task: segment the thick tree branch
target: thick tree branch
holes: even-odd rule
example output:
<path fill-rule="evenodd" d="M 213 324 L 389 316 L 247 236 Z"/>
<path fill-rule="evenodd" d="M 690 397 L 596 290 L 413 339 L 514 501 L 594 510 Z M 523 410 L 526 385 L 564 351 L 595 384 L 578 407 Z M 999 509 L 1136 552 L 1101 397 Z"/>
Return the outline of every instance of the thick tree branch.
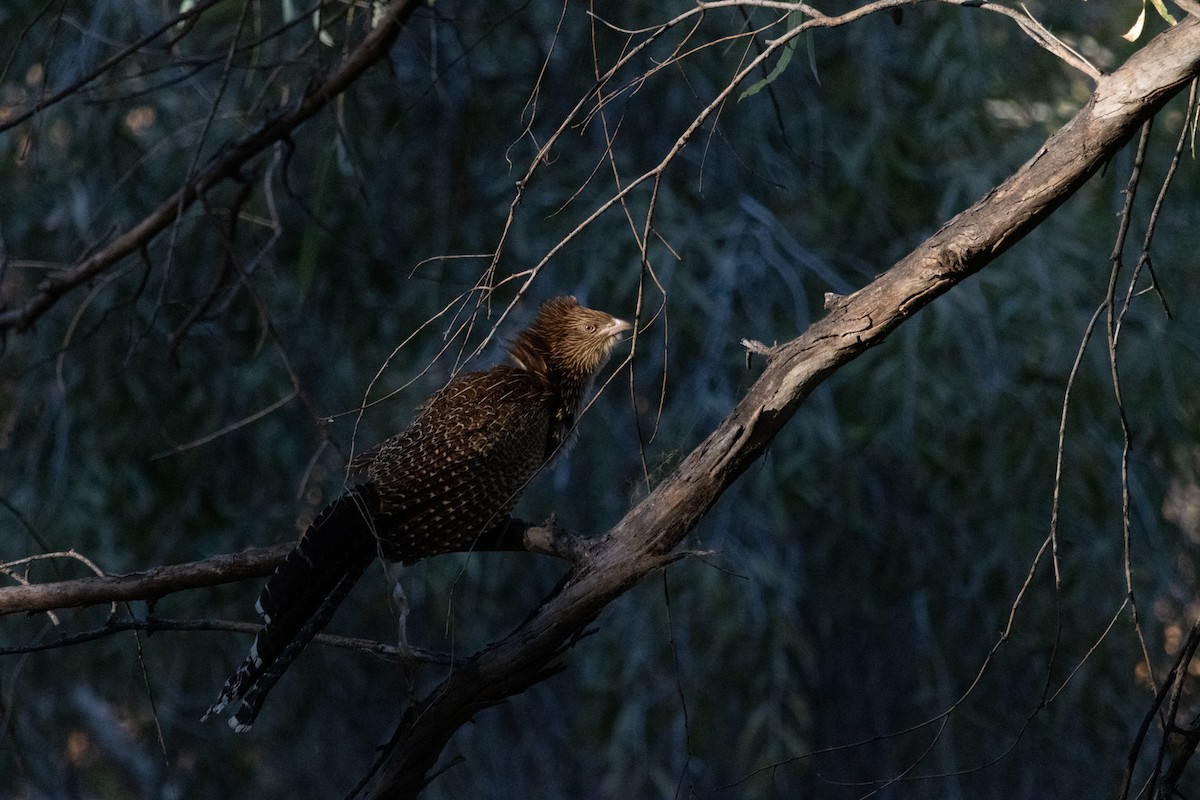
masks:
<path fill-rule="evenodd" d="M 294 545 L 287 543 L 248 550 L 241 553 L 218 556 L 200 561 L 157 567 L 146 571 L 117 576 L 91 577 L 40 584 L 36 583 L 0 588 L 0 615 L 16 613 L 30 613 L 143 599 L 156 599 L 174 592 L 270 575 Z"/>
<path fill-rule="evenodd" d="M 125 575 L 91 577 L 47 583 L 32 583 L 0 588 L 0 616 L 15 613 L 33 613 L 143 599 L 156 599 L 175 592 L 266 576 L 270 574 L 295 545 L 289 542 L 180 564 L 168 565 Z M 559 528 L 553 518 L 535 526 L 516 519 L 486 538 L 473 542 L 471 549 L 476 552 L 517 551 L 548 555 L 573 562 L 581 561 L 590 548 L 590 541 Z"/>
<path fill-rule="evenodd" d="M 421 0 L 392 0 L 380 15 L 376 25 L 336 68 L 326 76 L 314 80 L 302 96 L 270 117 L 257 128 L 222 150 L 206 167 L 188 178 L 175 193 L 160 203 L 151 213 L 108 244 L 88 254 L 83 260 L 44 279 L 24 302 L 13 308 L 0 311 L 0 334 L 10 329 L 27 329 L 63 295 L 114 266 L 127 256 L 146 246 L 172 223 L 204 193 L 225 179 L 238 173 L 246 163 L 269 146 L 290 136 L 293 130 L 322 110 L 331 100 L 345 91 L 373 65 L 386 57 L 401 28 L 415 10 L 422 5 Z"/>
<path fill-rule="evenodd" d="M 801 403 L 828 375 L 883 339 L 902 322 L 956 284 L 983 268 L 1047 217 L 1093 175 L 1139 127 L 1200 70 L 1200 23 L 1191 17 L 1147 44 L 1116 72 L 1102 79 L 1089 103 L 1010 178 L 946 224 L 928 240 L 871 284 L 832 305 L 831 313 L 793 341 L 772 350 L 766 370 L 724 422 L 684 460 L 677 470 L 614 527 L 536 613 L 505 639 L 475 654 L 421 701 L 410 707 L 360 796 L 374 798 L 414 797 L 423 787 L 449 737 L 477 711 L 495 705 L 555 671 L 558 658 L 611 601 L 665 564 L 672 550 L 743 471 L 758 458 Z"/>

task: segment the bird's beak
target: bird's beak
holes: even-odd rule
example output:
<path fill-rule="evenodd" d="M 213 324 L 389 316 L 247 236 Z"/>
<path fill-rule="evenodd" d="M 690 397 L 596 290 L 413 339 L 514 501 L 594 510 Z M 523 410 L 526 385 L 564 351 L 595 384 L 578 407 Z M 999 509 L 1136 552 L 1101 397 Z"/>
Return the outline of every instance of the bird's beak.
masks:
<path fill-rule="evenodd" d="M 618 319 L 613 319 L 612 322 L 603 328 L 602 332 L 606 337 L 616 339 L 622 333 L 632 329 L 631 323 Z"/>

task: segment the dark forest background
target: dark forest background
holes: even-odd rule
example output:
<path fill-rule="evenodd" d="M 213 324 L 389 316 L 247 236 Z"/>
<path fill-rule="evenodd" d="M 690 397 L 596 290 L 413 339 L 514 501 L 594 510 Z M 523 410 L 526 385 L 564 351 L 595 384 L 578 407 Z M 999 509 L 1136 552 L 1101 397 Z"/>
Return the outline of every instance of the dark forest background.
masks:
<path fill-rule="evenodd" d="M 75 557 L 21 558 L 70 551 L 114 574 L 292 540 L 341 486 L 347 457 L 405 426 L 413 407 L 456 369 L 489 367 L 543 298 L 565 293 L 644 326 L 628 365 L 622 348 L 570 454 L 528 491 L 519 513 L 601 533 L 719 422 L 757 374 L 739 340 L 790 340 L 823 313 L 823 295 L 857 290 L 1022 163 L 1091 95 L 1090 79 L 1035 44 L 1011 18 L 949 3 L 921 3 L 808 34 L 739 89 L 661 175 L 597 218 L 529 275 L 593 210 L 660 160 L 739 67 L 803 16 L 751 4 L 715 8 L 664 35 L 630 62 L 598 113 L 576 115 L 512 207 L 532 158 L 640 30 L 695 8 L 689 3 L 440 2 L 414 12 L 385 58 L 309 120 L 185 206 L 164 232 L 0 338 L 0 583 L 91 575 Z M 1156 228 L 1151 265 L 1134 286 L 1116 349 L 1122 406 L 1117 405 L 1103 319 L 1087 343 L 1084 332 L 1105 299 L 1133 156 L 1132 144 L 1053 216 L 984 272 L 944 296 L 824 384 L 688 540 L 703 556 L 682 560 L 612 605 L 555 676 L 460 730 L 444 758 L 464 758 L 427 789 L 427 798 L 626 797 L 1109 797 L 1117 793 L 1142 720 L 1195 621 L 1200 541 L 1200 191 L 1191 132 Z M 169 26 L 197 3 L 9 1 L 0 6 L 0 306 L 16 308 L 42 280 L 109 243 L 337 63 L 370 31 L 372 4 L 220 2 Z M 406 703 L 445 671 L 314 646 L 288 671 L 251 735 L 197 720 L 250 643 L 246 634 L 192 631 L 119 636 L 0 658 L 0 797 L 338 797 L 360 780 Z M 508 633 L 555 584 L 565 567 L 538 555 L 446 556 L 406 569 L 372 566 L 330 629 L 394 643 L 396 578 L 411 601 L 410 642 L 462 655 Z M 1140 11 L 1135 2 L 1033 1 L 1027 10 L 1099 68 L 1110 71 L 1166 24 L 1152 9 L 1137 43 L 1121 39 Z M 1155 120 L 1116 296 L 1124 297 L 1154 199 L 1189 118 L 1184 94 Z M 43 642 L 147 611 L 138 603 L 0 618 L 0 647 Z M 260 580 L 166 596 L 153 612 L 172 619 L 251 620 Z M 1064 421 L 1054 554 L 1047 549 L 1067 380 L 1085 343 Z M 1122 409 L 1129 425 L 1128 537 L 1123 533 Z M 106 60 L 165 25 L 163 34 L 103 70 Z M 644 259 L 638 242 L 650 202 L 655 213 Z M 1133 794 L 1154 767 L 1138 761 Z"/>

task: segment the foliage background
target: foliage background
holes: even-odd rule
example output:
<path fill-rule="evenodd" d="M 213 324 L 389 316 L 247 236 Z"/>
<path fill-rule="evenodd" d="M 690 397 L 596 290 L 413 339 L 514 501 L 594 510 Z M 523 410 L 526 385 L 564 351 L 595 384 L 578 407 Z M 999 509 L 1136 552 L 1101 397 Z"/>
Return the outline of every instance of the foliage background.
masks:
<path fill-rule="evenodd" d="M 976 683 L 1049 528 L 1059 421 L 1067 378 L 1089 319 L 1103 300 L 1130 157 L 1127 152 L 1021 244 L 830 380 L 692 536 L 711 555 L 687 560 L 623 598 L 571 654 L 567 671 L 461 730 L 447 755 L 466 759 L 433 783 L 427 797 L 809 796 L 979 797 L 1112 795 L 1153 690 L 1128 605 L 1120 491 L 1121 431 L 1103 342 L 1086 349 L 1066 420 L 1056 585 L 1048 560 L 1039 565 L 1005 642 Z M 30 331 L 6 336 L 0 370 L 0 561 L 72 548 L 114 574 L 292 539 L 338 488 L 345 457 L 403 426 L 413 405 L 447 378 L 466 345 L 444 346 L 445 318 L 407 337 L 479 279 L 488 258 L 497 245 L 517 181 L 541 143 L 620 50 L 625 37 L 596 24 L 584 4 L 432 4 L 413 17 L 385 63 L 253 167 L 233 242 L 227 216 L 243 186 L 226 181 L 142 255 L 62 301 Z M 864 284 L 1021 163 L 1087 99 L 1091 86 L 997 15 L 933 3 L 812 35 L 769 88 L 728 106 L 667 172 L 658 195 L 650 258 L 667 310 L 637 342 L 633 385 L 622 371 L 590 411 L 574 451 L 526 495 L 523 512 L 601 532 L 722 418 L 752 378 L 739 339 L 786 340 L 820 315 L 823 292 L 847 293 Z M 118 797 L 339 796 L 358 780 L 410 695 L 438 679 L 438 667 L 406 673 L 364 657 L 312 647 L 289 672 L 251 736 L 196 721 L 249 643 L 228 632 L 116 636 L 69 649 L 5 657 L 0 676 L 0 796 Z M 150 49 L 0 136 L 0 227 L 8 257 L 0 299 L 10 303 L 43 275 L 140 219 L 196 168 L 330 64 L 363 27 L 365 11 L 330 5 L 342 18 L 323 45 L 303 8 L 289 25 L 287 4 L 217 4 L 171 52 Z M 1200 214 L 1195 162 L 1187 156 L 1159 225 L 1153 259 L 1173 320 L 1152 293 L 1134 299 L 1118 349 L 1124 404 L 1132 428 L 1130 572 L 1149 661 L 1160 681 L 1194 616 L 1199 510 L 1196 236 Z M 178 11 L 166 2 L 9 3 L 0 8 L 0 122 L 80 76 Z M 442 557 L 404 572 L 412 642 L 463 654 L 508 632 L 556 582 L 562 567 L 527 555 Z M 614 190 L 603 124 L 572 127 L 524 195 L 501 256 L 499 279 L 528 268 Z M 652 167 L 734 70 L 743 39 L 707 48 L 613 100 L 606 121 L 623 179 Z M 514 331 L 541 298 L 569 292 L 618 315 L 633 316 L 642 270 L 628 220 L 611 211 L 554 258 L 499 334 Z M 1027 4 L 1039 19 L 1105 69 L 1125 60 L 1130 8 L 1096 1 Z M 374 567 L 332 628 L 385 641 L 394 636 L 393 571 Z M 249 619 L 258 584 L 168 596 L 155 609 L 164 617 Z M 104 625 L 107 608 L 0 622 L 0 647 Z M 1178 102 L 1160 116 L 1134 221 L 1135 241 L 1184 121 Z M 685 8 L 631 2 L 599 13 L 627 30 L 655 23 Z M 87 574 L 79 564 L 55 559 L 31 567 L 37 581 Z M 706 18 L 706 38 L 741 29 L 743 14 L 730 9 Z M 229 433 L 176 453 L 176 447 L 232 426 Z M 630 197 L 635 220 L 650 200 L 645 192 Z M 515 290 L 501 286 L 492 319 Z M 479 364 L 501 358 L 494 341 Z"/>

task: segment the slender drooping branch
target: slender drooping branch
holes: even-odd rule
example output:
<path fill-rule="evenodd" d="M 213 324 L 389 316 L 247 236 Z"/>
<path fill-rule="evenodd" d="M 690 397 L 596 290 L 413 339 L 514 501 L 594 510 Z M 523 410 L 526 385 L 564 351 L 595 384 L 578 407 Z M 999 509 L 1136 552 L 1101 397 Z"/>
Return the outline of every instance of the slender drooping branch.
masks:
<path fill-rule="evenodd" d="M 1113 74 L 1102 79 L 1090 101 L 1007 180 L 944 225 L 938 232 L 873 282 L 852 295 L 830 302 L 831 313 L 797 338 L 770 351 L 764 373 L 728 417 L 652 493 L 613 527 L 551 597 L 512 634 L 469 658 L 426 697 L 407 710 L 393 738 L 359 793 L 364 798 L 411 798 L 420 792 L 450 736 L 480 710 L 493 706 L 556 671 L 559 659 L 608 603 L 670 561 L 672 551 L 729 486 L 762 453 L 805 398 L 830 374 L 882 340 L 915 312 L 991 262 L 1049 216 L 1123 146 L 1130 136 L 1200 70 L 1200 23 L 1190 17 L 1146 45 Z"/>
<path fill-rule="evenodd" d="M 174 194 L 160 202 L 152 212 L 109 243 L 91 252 L 71 267 L 55 272 L 39 283 L 29 297 L 13 308 L 0 310 L 0 334 L 12 329 L 21 330 L 28 328 L 62 296 L 113 267 L 126 257 L 142 249 L 180 217 L 199 197 L 222 181 L 238 174 L 245 164 L 274 143 L 285 140 L 299 126 L 322 110 L 335 98 L 344 92 L 370 68 L 386 57 L 392 44 L 413 12 L 423 4 L 420 0 L 391 0 L 378 16 L 374 27 L 337 67 L 326 75 L 314 79 L 304 94 L 274 114 L 249 133 L 226 147 L 202 169 L 190 176 Z"/>

